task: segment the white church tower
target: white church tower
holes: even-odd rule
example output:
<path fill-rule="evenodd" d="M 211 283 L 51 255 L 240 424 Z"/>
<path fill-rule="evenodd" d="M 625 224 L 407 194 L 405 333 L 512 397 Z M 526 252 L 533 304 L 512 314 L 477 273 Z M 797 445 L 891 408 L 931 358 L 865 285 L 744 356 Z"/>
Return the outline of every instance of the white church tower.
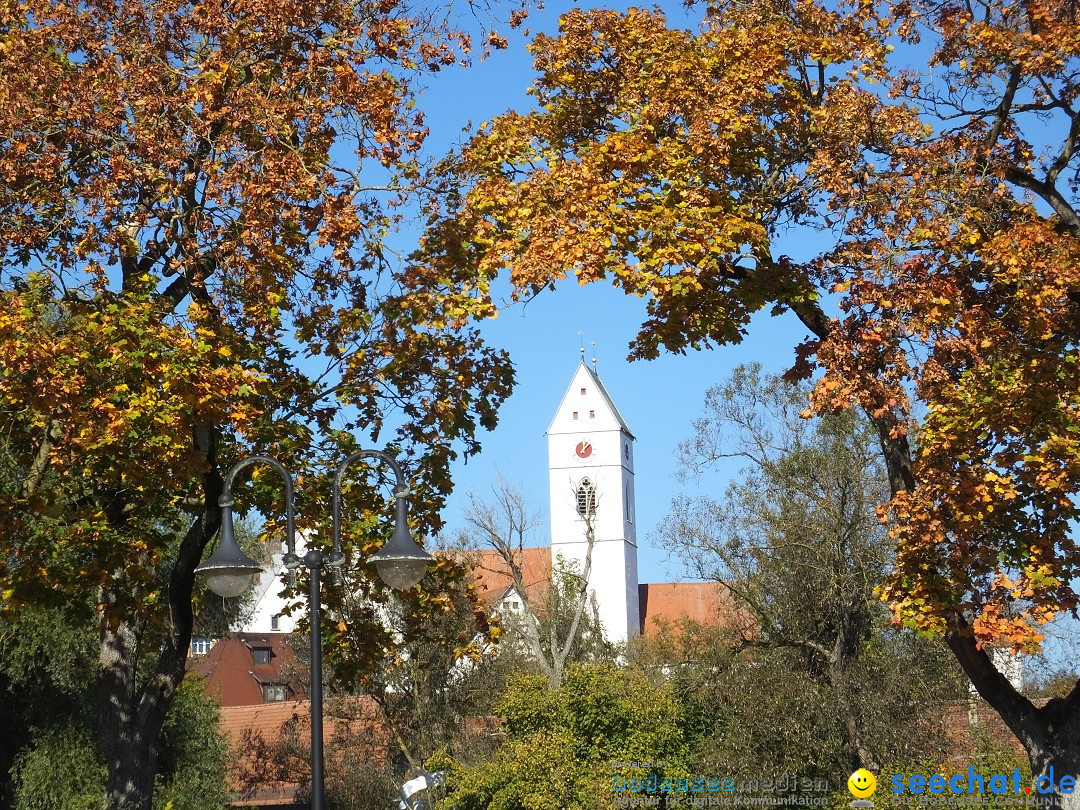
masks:
<path fill-rule="evenodd" d="M 594 535 L 589 589 L 596 601 L 606 640 L 617 643 L 639 634 L 637 550 L 634 505 L 633 436 L 594 370 L 582 359 L 548 430 L 550 511 L 552 563 L 560 554 L 564 559 L 577 561 L 578 571 L 583 571 L 588 544 L 587 519 L 591 519 Z"/>

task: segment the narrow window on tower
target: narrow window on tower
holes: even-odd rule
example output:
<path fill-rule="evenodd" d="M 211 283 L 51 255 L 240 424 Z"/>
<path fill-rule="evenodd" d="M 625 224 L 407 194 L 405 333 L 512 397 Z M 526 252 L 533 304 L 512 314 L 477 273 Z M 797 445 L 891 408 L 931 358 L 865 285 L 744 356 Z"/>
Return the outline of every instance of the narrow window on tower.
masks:
<path fill-rule="evenodd" d="M 595 512 L 596 504 L 596 497 L 594 485 L 588 478 L 581 480 L 577 490 L 577 510 L 582 516 L 589 515 Z"/>

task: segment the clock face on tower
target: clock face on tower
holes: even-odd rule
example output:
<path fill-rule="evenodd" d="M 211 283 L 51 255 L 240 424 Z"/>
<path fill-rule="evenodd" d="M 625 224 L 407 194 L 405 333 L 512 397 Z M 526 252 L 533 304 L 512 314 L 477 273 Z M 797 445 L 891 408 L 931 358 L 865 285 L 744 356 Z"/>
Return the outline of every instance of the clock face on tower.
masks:
<path fill-rule="evenodd" d="M 574 451 L 577 458 L 583 460 L 590 458 L 593 452 L 593 446 L 590 441 L 583 440 L 578 442 Z"/>

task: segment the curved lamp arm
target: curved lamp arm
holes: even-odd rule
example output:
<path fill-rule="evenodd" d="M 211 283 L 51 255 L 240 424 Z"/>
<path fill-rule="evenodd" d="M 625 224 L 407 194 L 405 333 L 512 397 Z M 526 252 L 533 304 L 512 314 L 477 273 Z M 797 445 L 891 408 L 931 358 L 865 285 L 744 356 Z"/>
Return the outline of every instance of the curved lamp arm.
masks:
<path fill-rule="evenodd" d="M 408 504 L 408 485 L 400 464 L 389 454 L 376 450 L 361 450 L 350 455 L 338 465 L 335 475 L 332 494 L 332 532 L 333 550 L 328 565 L 340 565 L 344 560 L 340 538 L 341 486 L 346 469 L 353 461 L 363 458 L 377 458 L 390 466 L 395 475 L 395 527 L 392 536 L 372 558 L 381 579 L 395 589 L 409 588 L 418 583 L 434 559 L 416 543 L 409 532 L 407 516 Z"/>
<path fill-rule="evenodd" d="M 231 509 L 234 502 L 232 495 L 232 489 L 234 481 L 238 473 L 247 467 L 260 463 L 264 463 L 274 468 L 283 479 L 285 494 L 286 526 L 286 567 L 295 568 L 300 563 L 295 554 L 295 528 L 293 482 L 290 474 L 284 466 L 274 458 L 266 456 L 250 456 L 236 463 L 227 473 L 224 482 L 224 493 L 219 500 L 219 505 Z M 290 566 L 288 559 L 290 555 L 295 558 L 295 562 Z"/>
<path fill-rule="evenodd" d="M 262 568 L 239 548 L 235 538 L 232 509 L 234 503 L 232 488 L 237 474 L 247 467 L 259 463 L 266 463 L 278 471 L 285 485 L 286 523 L 286 554 L 283 559 L 292 579 L 294 570 L 301 562 L 295 553 L 295 523 L 293 505 L 293 487 L 291 476 L 281 463 L 272 458 L 264 456 L 251 456 L 238 462 L 228 471 L 224 480 L 223 493 L 217 501 L 222 510 L 222 523 L 219 541 L 212 556 L 195 569 L 196 573 L 202 574 L 211 590 L 224 597 L 240 596 Z"/>

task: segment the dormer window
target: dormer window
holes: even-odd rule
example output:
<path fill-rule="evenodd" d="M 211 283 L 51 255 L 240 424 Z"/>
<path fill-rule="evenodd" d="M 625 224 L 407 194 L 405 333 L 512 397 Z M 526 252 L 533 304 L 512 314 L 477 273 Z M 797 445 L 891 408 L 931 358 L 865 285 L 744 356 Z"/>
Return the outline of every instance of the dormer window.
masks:
<path fill-rule="evenodd" d="M 262 684 L 263 697 L 265 702 L 279 702 L 287 700 L 289 696 L 289 687 L 284 684 L 272 683 Z"/>
<path fill-rule="evenodd" d="M 253 663 L 257 665 L 267 665 L 270 663 L 272 652 L 269 647 L 257 647 L 251 649 Z"/>

